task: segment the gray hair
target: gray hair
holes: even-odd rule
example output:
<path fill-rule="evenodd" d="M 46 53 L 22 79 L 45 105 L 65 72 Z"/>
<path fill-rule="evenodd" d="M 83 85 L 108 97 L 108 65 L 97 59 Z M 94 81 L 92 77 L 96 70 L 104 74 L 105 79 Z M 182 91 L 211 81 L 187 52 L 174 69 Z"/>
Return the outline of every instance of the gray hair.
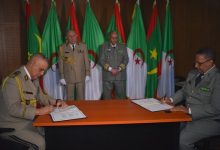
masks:
<path fill-rule="evenodd" d="M 216 56 L 215 53 L 212 49 L 206 48 L 202 48 L 196 51 L 196 55 L 202 55 L 206 57 L 208 59 L 215 61 L 216 57 L 215 59 Z"/>

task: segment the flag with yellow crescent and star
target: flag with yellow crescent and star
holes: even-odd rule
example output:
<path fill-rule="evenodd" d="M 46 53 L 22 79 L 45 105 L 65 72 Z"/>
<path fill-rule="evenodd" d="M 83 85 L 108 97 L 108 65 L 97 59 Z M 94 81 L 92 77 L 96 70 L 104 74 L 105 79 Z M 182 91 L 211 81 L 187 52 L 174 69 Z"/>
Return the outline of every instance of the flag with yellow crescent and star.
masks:
<path fill-rule="evenodd" d="M 36 23 L 34 17 L 31 13 L 31 9 L 30 4 L 28 0 L 26 0 L 25 3 L 25 15 L 27 31 L 27 44 L 28 56 L 28 60 L 29 60 L 31 56 L 37 53 L 41 53 L 42 47 L 42 42 Z"/>
<path fill-rule="evenodd" d="M 153 4 L 153 8 L 151 17 L 150 19 L 150 23 L 148 28 L 147 37 L 147 42 L 148 46 L 147 53 L 147 65 L 148 63 L 147 70 L 148 70 L 147 75 L 147 80 L 146 97 L 149 98 L 156 97 L 157 93 L 158 81 L 159 75 L 160 77 L 161 65 L 161 50 L 162 42 L 161 37 L 160 24 L 158 14 L 158 10 L 156 0 L 155 0 Z"/>

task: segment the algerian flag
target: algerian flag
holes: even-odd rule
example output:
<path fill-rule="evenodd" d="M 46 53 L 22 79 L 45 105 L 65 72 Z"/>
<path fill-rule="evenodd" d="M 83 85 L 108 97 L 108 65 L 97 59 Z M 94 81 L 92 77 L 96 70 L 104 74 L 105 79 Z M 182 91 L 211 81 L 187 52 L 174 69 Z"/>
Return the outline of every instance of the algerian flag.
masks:
<path fill-rule="evenodd" d="M 81 35 L 79 30 L 78 23 L 76 16 L 76 11 L 75 4 L 73 0 L 71 0 L 71 2 L 69 10 L 69 14 L 68 19 L 66 31 L 67 29 L 67 31 L 71 29 L 75 31 L 78 36 L 78 41 L 81 41 Z"/>
<path fill-rule="evenodd" d="M 95 16 L 91 8 L 89 1 L 88 0 L 86 7 L 85 18 L 83 32 L 83 36 L 82 38 L 83 40 L 87 45 L 89 57 L 91 69 L 91 76 L 89 81 L 86 81 L 85 98 L 87 100 L 96 100 L 100 99 L 102 91 L 102 76 L 101 67 L 97 64 L 98 60 L 98 56 L 97 55 L 99 47 L 104 41 L 104 37 L 102 32 L 97 21 Z"/>
<path fill-rule="evenodd" d="M 137 99 L 146 97 L 145 96 L 146 76 L 147 66 L 145 60 L 145 52 L 147 49 L 146 38 L 144 26 L 141 12 L 139 4 L 139 0 L 137 2 L 134 9 L 133 19 L 130 33 L 127 42 L 127 47 L 129 59 L 129 62 L 127 66 L 127 92 L 127 96 L 132 99 Z"/>
<path fill-rule="evenodd" d="M 31 11 L 30 4 L 28 0 L 26 0 L 25 3 L 25 12 L 27 28 L 27 44 L 28 54 L 28 58 L 29 60 L 31 56 L 37 53 L 41 53 L 42 48 L 40 47 L 42 46 L 41 39 L 36 23 L 33 16 L 32 17 Z"/>
<path fill-rule="evenodd" d="M 161 54 L 161 37 L 160 24 L 158 16 L 158 11 L 157 7 L 156 0 L 155 0 L 153 5 L 153 9 L 150 21 L 149 28 L 148 26 L 147 41 L 148 46 L 147 55 L 147 59 L 148 69 L 147 76 L 148 74 L 147 83 L 146 97 L 151 98 L 151 97 L 155 97 L 157 93 L 158 81 L 158 77 L 160 76 Z"/>
<path fill-rule="evenodd" d="M 164 38 L 162 52 L 162 66 L 161 77 L 159 81 L 158 90 L 158 96 L 162 97 L 165 96 L 170 97 L 174 94 L 175 90 L 174 75 L 174 64 L 173 47 L 173 43 L 172 26 L 171 13 L 169 0 L 167 0 L 166 11 L 164 29 Z"/>
<path fill-rule="evenodd" d="M 57 14 L 56 9 L 55 3 L 56 2 L 52 1 L 50 10 L 45 24 L 42 37 L 42 52 L 49 60 L 50 67 L 47 72 L 44 76 L 44 89 L 47 91 L 49 95 L 56 99 L 64 99 L 64 94 L 63 96 L 64 91 L 62 87 L 59 82 L 59 78 L 60 79 L 58 70 L 56 67 L 57 62 L 58 58 L 58 52 L 57 54 L 60 45 L 63 43 L 62 38 L 61 31 Z"/>
<path fill-rule="evenodd" d="M 113 31 L 116 31 L 118 34 L 118 39 L 119 43 L 125 43 L 125 39 L 124 30 L 121 17 L 120 12 L 120 2 L 119 4 L 118 0 L 116 0 L 114 7 L 114 14 L 111 19 L 110 23 L 107 29 L 105 40 L 108 41 L 109 41 L 109 33 Z"/>

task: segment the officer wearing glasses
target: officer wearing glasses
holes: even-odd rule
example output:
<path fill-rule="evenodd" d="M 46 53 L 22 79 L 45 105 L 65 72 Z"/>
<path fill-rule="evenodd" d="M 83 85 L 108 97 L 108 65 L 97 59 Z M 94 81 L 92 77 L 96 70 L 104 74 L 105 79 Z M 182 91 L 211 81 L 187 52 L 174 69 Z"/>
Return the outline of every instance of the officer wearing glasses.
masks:
<path fill-rule="evenodd" d="M 182 128 L 180 134 L 180 141 L 179 150 L 194 150 L 194 143 L 204 138 L 220 134 L 220 71 L 216 68 L 215 63 L 215 55 L 213 51 L 209 49 L 201 49 L 196 52 L 195 59 L 195 69 L 190 72 L 189 73 L 185 83 L 182 89 L 178 91 L 175 95 L 170 98 L 167 98 L 160 100 L 164 103 L 172 104 L 175 106 L 170 111 L 182 111 L 191 115 L 192 117 L 192 122 L 185 123 Z M 179 103 L 185 101 L 185 105 L 178 105 Z"/>

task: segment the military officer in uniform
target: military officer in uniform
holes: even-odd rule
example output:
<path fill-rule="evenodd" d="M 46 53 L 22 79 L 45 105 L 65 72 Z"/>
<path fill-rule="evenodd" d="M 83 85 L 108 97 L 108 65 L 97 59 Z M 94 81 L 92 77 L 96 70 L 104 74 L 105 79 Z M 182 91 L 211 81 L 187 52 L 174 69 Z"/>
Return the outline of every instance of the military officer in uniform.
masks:
<path fill-rule="evenodd" d="M 111 99 L 112 97 L 112 92 L 113 88 L 115 89 L 115 93 L 116 99 L 125 99 L 126 97 L 126 68 L 128 61 L 128 56 L 126 46 L 123 44 L 118 43 L 118 36 L 116 32 L 111 32 L 110 35 L 110 41 L 106 43 L 104 43 L 101 47 L 99 55 L 99 63 L 102 67 L 103 88 L 103 98 L 106 99 Z"/>
<path fill-rule="evenodd" d="M 48 66 L 48 62 L 44 56 L 40 54 L 35 54 L 29 61 L 26 65 L 21 67 L 11 74 L 3 81 L 1 94 L 2 98 L 0 100 L 0 128 L 10 128 L 15 130 L 13 131 L 4 133 L 0 135 L 3 138 L 24 144 L 30 148 L 28 149 L 36 149 L 45 150 L 45 141 L 41 131 L 31 125 L 36 115 L 40 115 L 49 114 L 54 109 L 53 105 L 58 105 L 56 106 L 62 105 L 62 107 L 67 107 L 66 103 L 60 100 L 55 100 L 44 93 L 39 86 L 38 77 L 42 76 L 46 70 Z M 41 104 L 42 108 L 36 108 L 37 103 Z"/>
<path fill-rule="evenodd" d="M 90 77 L 90 64 L 89 64 L 87 48 L 85 44 L 77 42 L 77 35 L 74 30 L 69 30 L 67 33 L 66 38 L 67 42 L 60 47 L 59 52 L 59 62 L 58 60 L 60 74 L 61 78 L 60 80 L 61 84 L 66 85 L 67 93 L 67 99 L 75 99 L 74 93 L 76 88 L 76 96 L 78 100 L 83 100 L 85 96 L 85 81 L 88 81 Z"/>
<path fill-rule="evenodd" d="M 204 138 L 220 134 L 220 99 L 219 101 L 220 93 L 220 71 L 216 67 L 214 62 L 215 58 L 215 55 L 212 50 L 208 49 L 201 49 L 197 51 L 195 58 L 195 67 L 196 69 L 189 72 L 188 76 L 184 85 L 182 89 L 178 91 L 175 95 L 170 98 L 162 99 L 162 102 L 174 104 L 176 106 L 170 111 L 182 111 L 191 115 L 192 117 L 192 122 L 186 123 L 181 130 L 180 135 L 180 150 L 194 150 L 194 143 Z M 185 100 L 185 106 L 181 105 L 176 105 Z"/>

